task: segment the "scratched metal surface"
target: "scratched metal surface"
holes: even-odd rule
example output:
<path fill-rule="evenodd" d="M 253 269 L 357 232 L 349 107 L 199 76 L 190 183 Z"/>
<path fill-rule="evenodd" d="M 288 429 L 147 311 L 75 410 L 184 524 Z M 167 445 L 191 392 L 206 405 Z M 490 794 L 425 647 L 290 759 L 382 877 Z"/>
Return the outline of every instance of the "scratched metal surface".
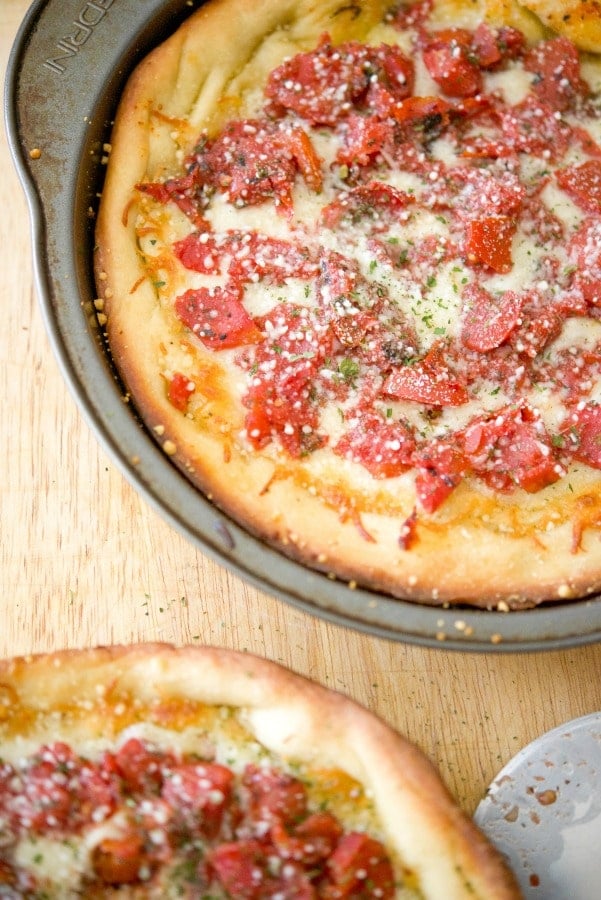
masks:
<path fill-rule="evenodd" d="M 5 96 L 5 115 L 10 145 L 30 207 L 35 271 L 42 314 L 56 355 L 70 389 L 96 435 L 127 478 L 157 510 L 199 548 L 263 590 L 314 615 L 390 639 L 448 649 L 507 652 L 572 646 L 601 641 L 601 598 L 510 614 L 472 610 L 440 610 L 349 587 L 293 562 L 252 537 L 212 506 L 170 463 L 121 398 L 122 390 L 96 323 L 93 304 L 95 293 L 92 277 L 93 214 L 101 187 L 103 144 L 110 139 L 111 119 L 123 85 L 136 62 L 177 27 L 181 20 L 203 0 L 39 0 L 32 5 L 15 41 L 7 72 Z M 43 144 L 44 165 L 32 166 L 28 151 Z M 442 646 L 435 636 L 442 631 L 448 635 Z"/>

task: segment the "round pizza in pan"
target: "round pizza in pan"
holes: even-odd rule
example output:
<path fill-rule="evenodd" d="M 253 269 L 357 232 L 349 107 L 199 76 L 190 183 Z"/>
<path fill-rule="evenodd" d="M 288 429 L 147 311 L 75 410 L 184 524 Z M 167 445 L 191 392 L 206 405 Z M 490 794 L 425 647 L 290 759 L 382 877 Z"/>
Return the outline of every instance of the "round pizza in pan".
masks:
<path fill-rule="evenodd" d="M 499 854 L 452 799 L 432 764 L 418 749 L 361 706 L 274 663 L 246 654 L 213 648 L 144 644 L 134 647 L 104 648 L 14 659 L 0 663 L 0 896 L 12 898 L 233 898 L 237 900 L 336 900 L 340 898 L 427 898 L 509 900 L 520 896 L 515 880 Z"/>
<path fill-rule="evenodd" d="M 374 590 L 429 604 L 461 603 L 506 610 L 586 596 L 601 587 L 601 109 L 600 16 L 590 4 L 421 1 L 407 5 L 376 0 L 209 0 L 135 70 L 119 104 L 98 218 L 95 260 L 100 318 L 128 395 L 166 454 L 206 496 L 248 531 L 308 566 Z"/>

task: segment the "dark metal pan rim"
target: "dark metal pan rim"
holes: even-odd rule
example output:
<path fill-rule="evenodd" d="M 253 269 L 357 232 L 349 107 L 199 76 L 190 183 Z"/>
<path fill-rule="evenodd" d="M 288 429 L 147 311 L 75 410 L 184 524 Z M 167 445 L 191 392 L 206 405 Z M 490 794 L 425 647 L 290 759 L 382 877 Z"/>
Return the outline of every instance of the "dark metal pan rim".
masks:
<path fill-rule="evenodd" d="M 31 223 L 35 280 L 46 331 L 65 380 L 94 434 L 134 488 L 173 526 L 203 552 L 265 592 L 309 614 L 386 639 L 435 648 L 480 652 L 532 651 L 576 647 L 601 641 L 601 600 L 600 596 L 510 613 L 470 609 L 443 609 L 392 598 L 332 580 L 291 560 L 250 535 L 211 505 L 173 466 L 123 402 L 122 392 L 94 317 L 94 290 L 90 263 L 93 244 L 93 221 L 88 211 L 95 206 L 101 182 L 103 145 L 109 139 L 114 100 L 135 63 L 199 4 L 177 0 L 37 0 L 31 6 L 19 30 L 9 59 L 5 88 L 5 118 L 10 148 L 28 201 Z M 42 151 L 38 160 L 29 155 L 35 147 Z"/>

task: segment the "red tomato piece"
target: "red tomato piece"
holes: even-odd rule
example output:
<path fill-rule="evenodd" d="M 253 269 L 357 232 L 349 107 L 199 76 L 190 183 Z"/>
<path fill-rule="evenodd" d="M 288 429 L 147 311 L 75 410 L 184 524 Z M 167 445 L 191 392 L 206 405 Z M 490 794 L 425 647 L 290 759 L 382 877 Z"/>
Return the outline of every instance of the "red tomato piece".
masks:
<path fill-rule="evenodd" d="M 561 429 L 566 441 L 567 449 L 571 450 L 575 458 L 597 469 L 601 469 L 601 406 L 591 404 L 575 410 L 568 418 Z"/>
<path fill-rule="evenodd" d="M 590 90 L 587 84 L 581 77 L 579 52 L 571 40 L 566 37 L 560 36 L 541 42 L 529 50 L 524 57 L 524 68 L 534 75 L 532 89 L 537 96 L 555 110 L 564 111 L 574 106 L 576 101 L 587 96 Z"/>
<path fill-rule="evenodd" d="M 483 21 L 477 26 L 472 37 L 471 50 L 479 66 L 486 69 L 498 67 L 503 61 L 517 58 L 523 54 L 526 45 L 524 35 L 516 29 L 506 26 L 495 29 Z"/>
<path fill-rule="evenodd" d="M 275 123 L 265 120 L 246 119 L 229 123 L 221 134 L 214 139 L 205 141 L 195 154 L 190 164 L 193 168 L 192 173 L 196 184 L 224 192 L 231 203 L 238 206 L 255 205 L 271 199 L 283 213 L 289 212 L 292 205 L 292 188 L 299 170 L 309 185 L 316 190 L 321 188 L 321 162 L 308 136 L 301 129 L 283 130 Z"/>
<path fill-rule="evenodd" d="M 333 449 L 339 455 L 361 464 L 376 478 L 387 478 L 394 477 L 407 470 L 411 466 L 415 447 L 415 438 L 409 425 L 402 422 L 389 424 L 376 415 L 365 415 L 355 428 L 349 430 L 338 442 Z"/>
<path fill-rule="evenodd" d="M 317 153 L 307 133 L 302 128 L 293 128 L 287 134 L 287 141 L 300 172 L 308 186 L 316 192 L 320 192 L 323 185 L 322 160 Z"/>
<path fill-rule="evenodd" d="M 195 384 L 189 377 L 177 371 L 168 383 L 167 393 L 170 403 L 178 410 L 184 412 L 187 408 L 188 402 L 195 389 Z"/>
<path fill-rule="evenodd" d="M 449 102 L 440 97 L 418 96 L 420 97 L 410 97 L 395 105 L 391 112 L 396 122 L 402 125 L 417 125 L 430 136 L 435 132 L 440 132 L 449 124 L 451 111 L 454 109 Z"/>
<path fill-rule="evenodd" d="M 233 230 L 224 234 L 192 233 L 174 244 L 175 254 L 186 268 L 205 274 L 219 274 L 225 264 L 229 275 L 236 282 L 253 282 L 260 278 L 267 278 L 272 284 L 284 284 L 287 278 L 297 277 L 307 280 L 315 277 L 319 270 L 318 263 L 312 259 L 306 249 L 289 241 L 268 236 L 255 232 L 243 232 Z"/>
<path fill-rule="evenodd" d="M 516 176 L 508 172 L 504 173 L 502 177 L 487 169 L 462 167 L 452 171 L 449 180 L 457 192 L 453 204 L 458 216 L 466 222 L 476 219 L 491 217 L 517 217 L 521 212 L 526 194 L 524 187 Z"/>
<path fill-rule="evenodd" d="M 522 299 L 522 303 L 519 327 L 515 328 L 509 339 L 509 343 L 516 349 L 518 353 L 531 359 L 535 359 L 544 349 L 547 345 L 559 335 L 565 318 L 559 307 L 555 308 L 545 305 L 541 298 L 532 300 L 538 296 L 535 291 L 527 293 Z M 567 314 L 573 313 L 571 309 Z"/>
<path fill-rule="evenodd" d="M 404 54 L 399 47 L 388 45 L 380 45 L 373 53 L 368 66 L 374 71 L 368 90 L 365 103 L 370 112 L 375 112 L 380 118 L 384 119 L 393 112 L 395 106 L 411 95 L 414 85 L 414 69 L 413 64 Z"/>
<path fill-rule="evenodd" d="M 361 218 L 366 217 L 378 220 L 383 213 L 394 215 L 414 202 L 414 197 L 384 182 L 373 181 L 365 185 L 360 185 L 348 191 L 341 197 L 327 205 L 322 211 L 322 221 L 329 228 L 336 228 L 342 219 L 349 217 L 354 224 Z"/>
<path fill-rule="evenodd" d="M 264 279 L 276 285 L 283 285 L 288 278 L 300 278 L 307 281 L 316 277 L 319 272 L 319 263 L 310 256 L 306 248 L 289 241 L 267 236 L 256 232 L 242 233 L 233 232 L 227 248 L 230 255 L 228 272 L 233 281 L 255 282 L 257 278 Z"/>
<path fill-rule="evenodd" d="M 552 159 L 560 158 L 566 151 L 572 140 L 573 134 L 571 126 L 562 119 L 556 117 L 552 106 L 529 94 L 524 100 L 514 106 L 503 109 L 499 112 L 504 142 L 509 152 L 523 152 L 540 156 L 544 154 Z"/>
<path fill-rule="evenodd" d="M 375 116 L 368 116 L 351 113 L 348 117 L 343 134 L 344 143 L 337 156 L 337 162 L 342 165 L 348 165 L 367 166 L 393 138 L 393 124 L 389 121 L 383 121 Z"/>
<path fill-rule="evenodd" d="M 71 821 L 73 810 L 72 800 L 68 785 L 70 778 L 61 770 L 57 754 L 62 755 L 62 750 L 44 747 L 35 761 L 29 767 L 23 780 L 23 786 L 18 795 L 11 798 L 9 808 L 16 825 L 27 832 L 40 833 L 59 831 L 68 826 Z"/>
<path fill-rule="evenodd" d="M 569 257 L 576 270 L 573 279 L 573 286 L 580 290 L 586 302 L 595 307 L 601 307 L 601 219 L 591 219 L 582 223 L 574 235 L 569 246 Z"/>
<path fill-rule="evenodd" d="M 369 84 L 369 75 L 365 67 L 367 49 L 357 42 L 349 42 L 333 47 L 326 35 L 315 50 L 295 55 L 271 72 L 265 90 L 265 95 L 276 109 L 291 110 L 312 124 L 335 125 L 337 121 L 347 115 L 355 100 L 365 93 Z"/>
<path fill-rule="evenodd" d="M 216 763 L 182 762 L 170 769 L 169 777 L 165 779 L 161 791 L 161 796 L 185 822 L 206 837 L 213 838 L 218 835 L 226 808 L 230 800 L 232 791 L 233 773 L 227 768 Z"/>
<path fill-rule="evenodd" d="M 187 269 L 206 274 L 220 274 L 220 258 L 223 252 L 222 243 L 217 237 L 207 232 L 193 232 L 173 244 L 173 250 L 175 255 Z"/>
<path fill-rule="evenodd" d="M 141 183 L 136 185 L 137 190 L 148 195 L 161 204 L 172 202 L 184 213 L 199 230 L 204 231 L 210 228 L 209 224 L 202 214 L 205 202 L 194 174 L 193 172 L 176 179 L 170 179 L 163 183 Z"/>
<path fill-rule="evenodd" d="M 325 35 L 320 45 L 313 51 L 298 54 L 285 62 L 271 73 L 265 91 L 275 110 L 292 110 L 312 124 L 334 125 L 349 114 L 355 104 L 363 102 L 368 92 L 376 92 L 377 103 L 382 103 L 384 94 L 393 102 L 411 94 L 414 80 L 413 64 L 398 47 L 383 44 L 377 47 L 371 47 L 352 41 L 333 47 Z"/>
<path fill-rule="evenodd" d="M 275 313 L 264 317 L 265 340 L 256 348 L 251 364 L 255 373 L 243 402 L 250 411 L 246 419 L 246 432 L 251 443 L 258 448 L 276 438 L 292 456 L 299 457 L 322 446 L 324 439 L 318 432 L 319 408 L 312 394 L 312 387 L 325 358 L 331 352 L 332 336 L 329 325 L 321 322 L 318 317 L 309 314 L 307 308 L 288 305 L 279 307 Z"/>
<path fill-rule="evenodd" d="M 421 506 L 426 512 L 431 513 L 435 512 L 453 491 L 463 478 L 469 468 L 465 457 L 458 449 L 443 441 L 435 441 L 416 452 L 414 462 L 417 467 L 416 482 L 416 493 Z"/>
<path fill-rule="evenodd" d="M 224 287 L 190 289 L 175 299 L 175 311 L 180 320 L 208 347 L 215 350 L 233 348 L 245 345 L 259 343 L 264 337 L 251 316 L 247 313 L 242 304 L 243 290 L 231 284 Z"/>
<path fill-rule="evenodd" d="M 601 146 L 596 142 L 588 131 L 584 127 L 577 125 L 572 125 L 572 130 L 574 138 L 579 142 L 584 152 L 589 156 L 597 158 L 601 158 Z"/>
<path fill-rule="evenodd" d="M 418 26 L 423 25 L 428 18 L 432 10 L 433 4 L 433 0 L 417 0 L 417 2 L 401 3 L 394 13 L 391 22 L 395 27 L 403 31 Z"/>
<path fill-rule="evenodd" d="M 143 742 L 136 738 L 130 738 L 112 755 L 112 762 L 117 772 L 123 780 L 127 790 L 134 793 L 149 791 L 153 793 L 158 792 L 163 779 L 165 769 L 174 763 L 174 757 L 154 750 L 146 746 Z"/>
<path fill-rule="evenodd" d="M 480 285 L 470 284 L 463 290 L 464 312 L 462 334 L 463 343 L 471 350 L 485 353 L 499 346 L 505 342 L 516 326 L 519 318 L 522 304 L 521 298 L 515 292 L 507 291 L 498 299 Z"/>
<path fill-rule="evenodd" d="M 104 838 L 94 850 L 92 856 L 92 863 L 96 877 L 106 885 L 116 885 L 133 884 L 141 880 L 141 870 L 148 865 L 149 859 L 144 850 L 144 838 L 140 832 L 132 828 L 127 833 L 118 838 Z"/>
<path fill-rule="evenodd" d="M 470 97 L 480 92 L 483 84 L 481 71 L 473 60 L 471 52 L 472 33 L 466 29 L 458 28 L 449 28 L 434 33 L 426 43 L 422 51 L 423 59 L 428 72 L 444 93 L 453 97 Z"/>
<path fill-rule="evenodd" d="M 294 828 L 286 828 L 281 822 L 277 822 L 270 828 L 270 838 L 276 851 L 283 859 L 290 860 L 312 867 L 329 857 L 343 833 L 342 827 L 335 817 L 328 813 L 314 813 Z"/>
<path fill-rule="evenodd" d="M 464 251 L 468 264 L 480 264 L 498 273 L 508 273 L 512 267 L 512 242 L 517 226 L 515 218 L 507 216 L 487 216 L 469 221 L 466 226 L 466 237 L 464 247 Z"/>
<path fill-rule="evenodd" d="M 208 855 L 209 869 L 225 891 L 227 896 L 241 900 L 264 900 L 275 896 L 283 900 L 316 900 L 317 894 L 308 876 L 297 862 L 286 860 L 281 862 L 281 875 L 270 874 L 268 856 L 273 860 L 275 854 L 273 848 L 256 840 L 243 840 L 235 842 L 227 843 L 209 850 Z"/>
<path fill-rule="evenodd" d="M 405 520 L 402 525 L 399 533 L 398 542 L 399 547 L 405 551 L 410 549 L 414 546 L 418 539 L 418 534 L 417 529 L 418 519 L 417 508 L 414 507 L 411 513 Z"/>
<path fill-rule="evenodd" d="M 555 176 L 558 184 L 582 210 L 596 214 L 601 214 L 601 159 L 594 158 L 576 166 L 569 167 L 556 171 Z"/>
<path fill-rule="evenodd" d="M 524 58 L 524 68 L 535 76 L 532 89 L 537 96 L 556 110 L 563 111 L 572 107 L 577 100 L 587 96 L 590 90 L 580 73 L 580 57 L 578 50 L 568 37 L 556 37 L 538 44 L 529 51 Z"/>
<path fill-rule="evenodd" d="M 463 383 L 447 364 L 439 346 L 435 345 L 423 359 L 413 364 L 395 368 L 385 380 L 382 390 L 383 394 L 402 400 L 417 402 L 432 406 L 460 406 L 469 401 L 467 390 Z"/>
<path fill-rule="evenodd" d="M 262 896 L 265 858 L 265 848 L 258 840 L 247 840 L 235 842 L 224 843 L 208 851 L 208 861 L 210 869 L 228 895 L 243 900 L 253 900 Z"/>
<path fill-rule="evenodd" d="M 330 884 L 325 887 L 321 896 L 328 899 L 358 896 L 365 898 L 393 898 L 395 889 L 394 872 L 382 843 L 362 833 L 350 832 L 343 836 L 327 863 Z"/>
<path fill-rule="evenodd" d="M 471 43 L 472 50 L 480 68 L 491 68 L 496 66 L 502 59 L 502 55 L 497 40 L 497 35 L 494 29 L 488 23 L 483 22 L 479 24 L 474 32 Z"/>
<path fill-rule="evenodd" d="M 497 412 L 494 417 L 476 420 L 469 425 L 463 435 L 463 449 L 474 472 L 495 490 L 509 491 L 519 487 L 530 493 L 536 492 L 558 480 L 563 473 L 553 449 L 552 442 L 541 420 L 530 409 L 506 407 Z"/>
<path fill-rule="evenodd" d="M 248 793 L 248 816 L 252 822 L 272 823 L 279 821 L 285 824 L 294 824 L 307 816 L 307 797 L 305 788 L 300 780 L 286 773 L 272 769 L 263 768 L 250 764 L 244 770 L 242 782 Z"/>

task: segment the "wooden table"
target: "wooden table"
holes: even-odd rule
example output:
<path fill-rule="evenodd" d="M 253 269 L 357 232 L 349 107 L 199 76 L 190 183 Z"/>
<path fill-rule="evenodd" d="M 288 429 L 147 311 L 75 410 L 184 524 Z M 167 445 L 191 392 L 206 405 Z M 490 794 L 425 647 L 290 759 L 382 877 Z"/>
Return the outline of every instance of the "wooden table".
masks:
<path fill-rule="evenodd" d="M 471 814 L 497 771 L 525 744 L 547 730 L 574 717 L 601 709 L 601 646 L 531 654 L 474 654 L 416 647 L 367 636 L 309 616 L 258 591 L 203 555 L 168 525 L 134 491 L 98 445 L 63 382 L 42 324 L 33 283 L 29 223 L 23 191 L 13 170 L 3 130 L 0 145 L 0 291 L 2 318 L 0 333 L 0 444 L 4 449 L 0 494 L 0 572 L 3 608 L 0 617 L 0 655 L 146 640 L 203 643 L 246 649 L 278 661 L 365 704 L 413 740 L 432 758 L 461 805 Z M 3 73 L 15 32 L 28 6 L 28 0 L 0 0 L 0 60 Z"/>

